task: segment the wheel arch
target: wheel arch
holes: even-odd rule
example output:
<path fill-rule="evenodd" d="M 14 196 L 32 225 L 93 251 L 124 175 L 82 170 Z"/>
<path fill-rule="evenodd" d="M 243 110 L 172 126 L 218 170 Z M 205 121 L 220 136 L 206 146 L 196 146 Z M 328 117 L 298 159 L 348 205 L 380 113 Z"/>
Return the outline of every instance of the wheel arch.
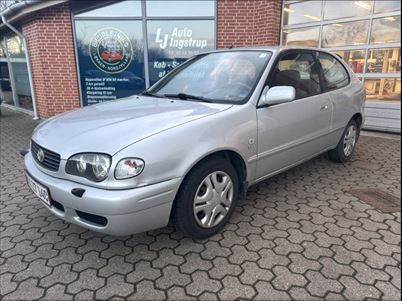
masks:
<path fill-rule="evenodd" d="M 363 124 L 363 116 L 360 112 L 355 114 L 354 114 L 351 119 L 355 120 L 357 124 L 359 129 L 361 129 L 361 128 Z"/>
<path fill-rule="evenodd" d="M 229 149 L 218 149 L 220 150 L 215 150 L 195 160 L 193 164 L 187 169 L 183 177 L 183 179 L 178 190 L 177 189 L 176 197 L 182 187 L 185 180 L 189 173 L 195 168 L 207 160 L 218 157 L 228 161 L 232 164 L 236 171 L 237 175 L 239 178 L 239 196 L 244 195 L 247 191 L 248 186 L 247 181 L 247 167 L 246 162 L 242 156 L 237 151 Z M 174 210 L 174 201 L 173 206 L 171 213 L 170 212 L 171 217 Z"/>
<path fill-rule="evenodd" d="M 237 151 L 229 149 L 219 149 L 221 150 L 216 150 L 209 153 L 199 158 L 188 168 L 183 178 L 185 178 L 191 170 L 193 170 L 195 167 L 209 159 L 217 157 L 228 160 L 232 164 L 236 171 L 239 178 L 239 183 L 241 191 L 242 192 L 243 187 L 247 179 L 247 167 L 244 159 Z"/>
<path fill-rule="evenodd" d="M 185 181 L 185 179 L 192 170 L 207 160 L 218 157 L 227 160 L 232 164 L 235 169 L 239 179 L 239 196 L 245 195 L 248 187 L 247 182 L 247 167 L 244 159 L 237 151 L 229 149 L 219 149 L 221 150 L 216 150 L 204 155 L 204 156 L 197 159 L 186 171 L 183 177 L 183 179 L 177 192 L 176 196 L 178 195 Z M 172 208 L 170 215 L 170 219 L 172 219 L 172 214 L 174 213 L 175 203 L 176 200 L 174 200 Z"/>

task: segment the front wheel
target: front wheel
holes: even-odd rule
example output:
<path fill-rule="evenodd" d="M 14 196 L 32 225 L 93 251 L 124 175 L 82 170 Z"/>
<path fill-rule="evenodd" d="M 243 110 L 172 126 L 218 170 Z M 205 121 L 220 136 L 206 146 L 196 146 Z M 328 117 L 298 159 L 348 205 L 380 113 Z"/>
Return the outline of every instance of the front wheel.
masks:
<path fill-rule="evenodd" d="M 213 235 L 220 231 L 224 226 L 230 217 L 237 201 L 239 188 L 238 177 L 236 171 L 229 161 L 218 157 L 203 162 L 198 165 L 188 174 L 183 183 L 174 204 L 174 221 L 179 230 L 195 239 L 203 239 Z"/>
<path fill-rule="evenodd" d="M 347 126 L 336 148 L 328 152 L 329 158 L 333 161 L 337 163 L 344 163 L 350 160 L 353 154 L 359 135 L 360 130 L 355 120 L 353 118 Z"/>

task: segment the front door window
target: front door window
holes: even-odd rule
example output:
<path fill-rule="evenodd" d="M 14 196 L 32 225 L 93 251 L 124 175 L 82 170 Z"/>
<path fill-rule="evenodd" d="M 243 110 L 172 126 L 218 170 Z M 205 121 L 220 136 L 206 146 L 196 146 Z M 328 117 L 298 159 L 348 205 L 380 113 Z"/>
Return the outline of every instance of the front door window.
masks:
<path fill-rule="evenodd" d="M 269 85 L 270 87 L 279 86 L 293 86 L 296 91 L 296 99 L 298 99 L 313 96 L 321 93 L 321 89 L 317 65 L 316 61 L 311 53 L 290 53 L 283 56 L 280 60 L 275 69 Z"/>

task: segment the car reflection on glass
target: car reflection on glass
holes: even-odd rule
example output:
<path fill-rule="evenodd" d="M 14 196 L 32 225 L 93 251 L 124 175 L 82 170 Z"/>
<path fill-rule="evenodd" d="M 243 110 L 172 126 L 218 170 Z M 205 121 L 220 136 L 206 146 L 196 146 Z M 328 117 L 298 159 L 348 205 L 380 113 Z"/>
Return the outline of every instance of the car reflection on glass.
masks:
<path fill-rule="evenodd" d="M 104 51 L 101 55 L 102 59 L 109 62 L 114 62 L 122 60 L 123 56 L 118 52 L 108 51 Z"/>

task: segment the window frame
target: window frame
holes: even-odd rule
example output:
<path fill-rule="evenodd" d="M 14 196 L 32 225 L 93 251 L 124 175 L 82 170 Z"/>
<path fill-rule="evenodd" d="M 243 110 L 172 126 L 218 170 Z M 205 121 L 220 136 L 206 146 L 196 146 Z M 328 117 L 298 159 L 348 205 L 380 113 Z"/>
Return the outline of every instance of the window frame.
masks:
<path fill-rule="evenodd" d="M 366 76 L 368 75 L 369 79 L 372 75 L 376 75 L 377 74 L 381 77 L 386 76 L 384 77 L 388 77 L 388 75 L 392 75 L 395 74 L 396 76 L 394 77 L 398 77 L 398 74 L 400 77 L 400 74 L 401 70 L 397 71 L 389 72 L 370 72 L 368 69 L 369 62 L 368 61 L 370 57 L 371 52 L 378 51 L 385 51 L 390 50 L 394 51 L 397 49 L 399 49 L 399 65 L 401 62 L 401 52 L 402 48 L 400 46 L 398 47 L 385 47 L 373 48 L 369 48 L 367 52 L 367 56 L 365 59 L 365 72 Z"/>
<path fill-rule="evenodd" d="M 372 13 L 374 9 L 375 3 L 375 1 L 379 1 L 377 0 L 368 0 L 371 1 L 371 7 L 367 13 L 368 14 L 357 15 L 353 14 L 349 16 L 345 16 L 337 18 L 327 18 L 326 15 L 327 2 L 328 3 L 332 2 L 328 0 L 324 0 L 323 2 L 322 11 L 322 21 L 331 22 L 335 22 L 339 20 L 355 18 L 365 18 L 369 17 Z"/>
<path fill-rule="evenodd" d="M 380 11 L 382 10 L 378 11 L 377 8 L 377 3 L 374 4 L 373 13 L 376 14 L 381 14 L 395 12 L 395 11 L 400 11 L 401 7 L 399 7 L 399 10 L 397 9 L 389 10 L 383 11 L 385 10 Z M 388 1 L 383 1 L 386 2 L 390 2 Z"/>
<path fill-rule="evenodd" d="M 142 9 L 142 3 L 141 5 L 142 0 L 133 0 L 140 4 L 140 15 L 119 15 L 121 16 L 115 15 L 108 16 L 96 15 L 82 15 L 98 9 L 106 8 L 111 5 L 117 4 L 125 1 L 101 1 L 103 0 L 97 1 L 85 0 L 83 1 L 77 1 L 73 2 L 71 12 L 72 10 L 72 15 L 76 18 L 137 18 L 141 19 Z M 133 1 L 129 0 L 127 1 Z"/>
<path fill-rule="evenodd" d="M 398 41 L 392 41 L 378 42 L 372 41 L 373 37 L 373 33 L 375 28 L 375 24 L 374 23 L 380 20 L 383 20 L 389 18 L 399 18 L 401 23 L 401 16 L 400 14 L 398 15 L 394 15 L 386 17 L 384 16 L 376 16 L 371 19 L 370 28 L 370 32 L 369 32 L 367 44 L 369 45 L 376 46 L 384 45 L 397 44 L 401 45 L 401 39 Z"/>
<path fill-rule="evenodd" d="M 311 29 L 318 29 L 317 41 L 317 45 L 316 46 L 312 46 L 304 45 L 305 48 L 306 47 L 318 47 L 321 43 L 321 30 L 320 26 L 315 26 L 317 25 L 311 26 L 310 25 L 305 27 L 301 27 L 286 29 L 282 29 L 280 33 L 281 45 L 282 45 L 286 47 L 295 47 L 291 45 L 288 45 L 288 37 L 284 38 L 284 34 L 285 32 L 287 36 L 289 33 L 289 31 Z M 283 44 L 284 40 L 286 40 L 286 44 L 284 45 Z M 298 45 L 298 47 L 302 47 L 303 45 Z"/>
<path fill-rule="evenodd" d="M 350 85 L 351 83 L 351 73 L 348 66 L 347 68 L 346 66 L 346 62 L 342 59 L 339 58 L 335 55 L 331 53 L 323 51 L 317 50 L 316 61 L 317 59 L 318 64 L 321 74 L 322 78 L 322 82 L 324 90 L 324 93 L 326 93 L 341 89 L 346 87 Z M 340 87 L 329 89 L 327 85 L 327 82 L 325 78 L 325 74 L 324 69 L 319 59 L 320 54 L 325 54 L 335 59 L 342 67 L 345 71 L 347 75 L 348 79 L 348 82 Z"/>
<path fill-rule="evenodd" d="M 371 95 L 373 94 L 368 93 L 366 87 L 367 80 L 372 81 L 380 81 L 380 87 L 381 87 L 382 83 L 381 82 L 382 81 L 390 80 L 401 81 L 401 78 L 399 77 L 369 77 L 371 78 L 366 78 L 363 84 L 365 91 L 366 91 L 366 95 L 370 95 L 371 96 L 367 96 L 367 101 L 370 102 L 370 101 L 379 99 L 381 101 L 385 103 L 391 103 L 395 101 L 400 101 L 400 97 L 394 100 L 390 99 L 378 98 L 372 98 Z M 380 89 L 379 92 L 381 92 L 381 88 Z M 392 93 L 396 93 L 398 92 L 394 92 Z M 378 93 L 374 93 L 375 95 Z M 384 88 L 384 86 L 382 87 L 383 88 Z M 384 89 L 382 89 L 383 90 L 384 92 Z"/>
<path fill-rule="evenodd" d="M 358 76 L 361 76 L 364 72 L 364 70 L 366 70 L 367 61 L 366 60 L 366 49 L 362 48 L 360 49 L 348 49 L 338 50 L 328 51 L 329 53 L 333 55 L 337 58 L 355 74 Z M 337 52 L 342 52 L 340 51 L 346 52 L 350 52 L 361 51 L 363 54 L 363 59 L 362 57 L 363 63 L 363 67 L 362 72 L 355 72 L 351 66 L 350 68 L 349 62 L 345 60 L 344 56 L 341 55 Z"/>
<path fill-rule="evenodd" d="M 289 27 L 301 25 L 301 24 L 306 27 L 310 26 L 307 24 L 313 23 L 317 23 L 317 21 L 313 19 L 311 20 L 313 21 L 302 22 L 300 22 L 289 24 L 290 23 L 286 24 L 284 23 L 286 19 L 285 16 L 285 15 L 287 11 L 285 10 L 286 6 L 286 5 L 299 4 L 305 2 L 304 5 L 308 0 L 306 2 L 303 0 L 294 0 L 292 1 L 282 1 L 282 29 L 283 27 L 284 26 Z M 319 1 L 310 0 L 310 3 L 312 3 L 320 5 L 320 17 L 322 21 L 323 10 L 323 6 L 324 6 L 323 0 Z M 287 9 L 292 10 L 292 8 L 287 7 Z M 288 20 L 289 22 L 289 17 Z"/>
<path fill-rule="evenodd" d="M 257 109 L 274 106 L 278 104 L 272 105 L 266 105 L 268 104 L 260 105 L 258 104 L 263 92 L 264 88 L 269 85 L 270 81 L 271 81 L 276 67 L 282 58 L 287 55 L 295 53 L 302 54 L 310 54 L 313 58 L 315 62 L 315 68 L 318 74 L 320 82 L 320 93 L 301 98 L 295 99 L 294 101 L 304 100 L 313 97 L 326 93 L 323 84 L 322 73 L 320 67 L 317 63 L 319 63 L 316 57 L 317 50 L 303 49 L 286 49 L 279 52 L 276 56 L 274 61 L 270 67 L 269 73 L 266 78 L 263 87 L 262 91 L 260 93 L 257 103 Z"/>

